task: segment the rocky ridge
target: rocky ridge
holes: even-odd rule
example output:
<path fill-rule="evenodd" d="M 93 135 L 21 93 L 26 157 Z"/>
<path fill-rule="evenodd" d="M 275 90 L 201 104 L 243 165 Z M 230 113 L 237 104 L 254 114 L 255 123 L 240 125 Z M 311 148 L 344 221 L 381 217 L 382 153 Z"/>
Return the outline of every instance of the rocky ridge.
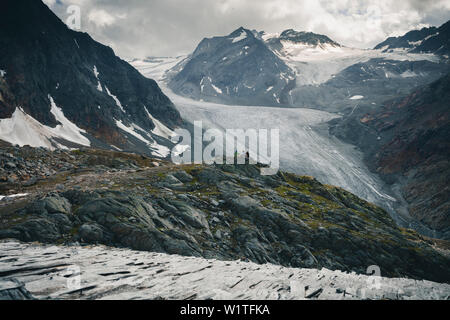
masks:
<path fill-rule="evenodd" d="M 281 106 L 287 104 L 287 92 L 295 86 L 295 73 L 278 57 L 250 30 L 241 27 L 227 36 L 208 38 L 203 39 L 192 54 L 171 70 L 169 74 L 168 85 L 176 94 L 199 100 L 229 104 L 258 105 L 272 105 Z"/>
<path fill-rule="evenodd" d="M 448 107 L 450 87 L 450 73 L 430 85 L 417 88 L 409 95 L 396 99 L 386 101 L 382 106 L 371 110 L 363 109 L 357 110 L 347 118 L 335 121 L 331 130 L 333 134 L 359 147 L 365 154 L 365 160 L 371 170 L 378 173 L 384 180 L 393 186 L 407 203 L 409 215 L 432 230 L 430 234 L 445 239 L 450 239 L 449 192 L 449 146 L 448 142 L 450 125 Z"/>
<path fill-rule="evenodd" d="M 173 146 L 166 134 L 160 133 L 183 125 L 180 115 L 173 104 L 162 92 L 155 81 L 144 77 L 128 63 L 117 57 L 112 49 L 95 41 L 87 34 L 69 29 L 42 1 L 12 0 L 4 0 L 0 5 L 4 17 L 0 21 L 0 139 L 15 145 L 53 148 L 89 146 L 114 150 L 123 150 L 137 152 L 154 156 L 166 157 L 167 147 Z"/>
<path fill-rule="evenodd" d="M 378 49 L 386 51 L 393 50 L 398 50 L 398 49 L 416 53 L 422 52 L 431 53 L 448 56 L 450 53 L 450 21 L 448 21 L 439 27 L 429 27 L 418 30 L 413 30 L 408 32 L 404 35 L 399 37 L 391 37 L 376 46 L 375 49 Z"/>
<path fill-rule="evenodd" d="M 214 166 L 192 165 L 179 166 L 134 155 L 91 150 L 71 151 L 76 161 L 91 159 L 92 164 L 84 169 L 61 172 L 31 186 L 18 185 L 9 187 L 9 194 L 27 194 L 20 198 L 10 198 L 0 203 L 0 238 L 14 238 L 23 241 L 63 244 L 100 244 L 131 249 L 223 260 L 245 259 L 260 264 L 269 263 L 290 267 L 323 268 L 364 273 L 369 265 L 379 265 L 383 276 L 412 278 L 448 282 L 449 259 L 444 249 L 436 249 L 438 242 L 423 237 L 410 230 L 398 228 L 385 211 L 339 188 L 323 185 L 314 179 L 281 172 L 275 176 L 261 176 L 257 165 L 218 165 Z M 123 159 L 118 167 L 113 163 L 115 159 Z"/>

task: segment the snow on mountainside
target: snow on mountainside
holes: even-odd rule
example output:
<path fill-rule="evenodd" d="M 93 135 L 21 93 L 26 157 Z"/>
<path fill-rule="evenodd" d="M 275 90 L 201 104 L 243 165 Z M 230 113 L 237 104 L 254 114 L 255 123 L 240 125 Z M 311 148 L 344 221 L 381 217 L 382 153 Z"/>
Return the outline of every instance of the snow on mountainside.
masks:
<path fill-rule="evenodd" d="M 302 37 L 290 37 L 287 41 L 285 36 L 279 35 L 262 35 L 262 38 L 271 49 L 288 65 L 296 72 L 296 87 L 289 92 L 290 106 L 312 108 L 343 113 L 351 112 L 357 105 L 350 103 L 352 97 L 363 97 L 357 101 L 363 104 L 373 104 L 378 105 L 388 98 L 407 93 L 417 86 L 429 83 L 444 75 L 450 68 L 440 57 L 430 53 L 419 53 L 403 51 L 391 51 L 356 49 L 342 46 L 324 36 L 316 35 L 315 41 L 297 40 Z M 309 39 L 313 36 L 309 34 Z"/>
<path fill-rule="evenodd" d="M 400 37 L 391 37 L 374 47 L 385 52 L 399 51 L 403 51 L 419 53 L 432 53 L 443 56 L 447 59 L 450 52 L 450 20 L 438 28 L 436 27 L 425 28 L 411 31 Z"/>
<path fill-rule="evenodd" d="M 261 37 L 270 49 L 296 71 L 297 79 L 297 86 L 312 85 L 319 85 L 331 79 L 342 71 L 349 67 L 358 63 L 363 63 L 375 58 L 396 61 L 423 61 L 437 62 L 440 60 L 433 55 L 415 54 L 398 52 L 394 53 L 381 52 L 377 50 L 368 50 L 345 47 L 339 44 L 325 36 L 312 33 L 298 32 L 291 30 L 287 30 L 279 35 L 275 34 L 264 34 L 263 32 Z"/>
<path fill-rule="evenodd" d="M 240 28 L 228 36 L 203 40 L 193 54 L 180 62 L 167 73 L 169 86 L 176 93 L 199 100 L 230 104 L 304 107 L 344 113 L 349 112 L 356 106 L 348 102 L 352 96 L 364 96 L 361 103 L 380 105 L 385 99 L 407 93 L 415 87 L 430 83 L 442 76 L 450 69 L 450 65 L 432 51 L 414 50 L 375 50 L 344 47 L 326 36 L 309 32 L 300 32 L 290 29 L 278 34 L 270 34 Z M 272 69 L 281 65 L 289 75 L 287 86 L 274 86 L 269 79 L 279 74 Z M 278 59 L 263 59 L 253 51 L 247 52 L 249 42 L 257 44 L 264 53 L 267 47 Z M 230 79 L 237 79 L 243 86 L 233 86 L 230 91 Z M 252 69 L 257 73 L 260 84 L 253 85 L 255 81 Z"/>
<path fill-rule="evenodd" d="M 203 39 L 194 52 L 184 61 L 168 74 L 170 75 L 168 85 L 175 93 L 195 99 L 230 104 L 273 105 L 287 105 L 287 93 L 295 84 L 294 72 L 278 57 L 251 31 L 241 27 L 227 36 L 209 38 Z"/>
<path fill-rule="evenodd" d="M 428 235 L 434 234 L 432 230 L 413 219 L 405 209 L 405 205 L 375 174 L 371 173 L 363 162 L 362 157 L 354 148 L 329 135 L 326 122 L 336 117 L 336 114 L 323 113 L 313 114 L 312 110 L 240 106 L 232 105 L 225 107 L 220 104 L 197 101 L 176 95 L 164 84 L 168 74 L 177 73 L 188 60 L 181 57 L 176 67 L 164 73 L 160 84 L 165 92 L 176 105 L 183 118 L 189 121 L 202 120 L 206 126 L 222 128 L 280 128 L 280 160 L 282 169 L 314 176 L 323 182 L 340 186 L 387 209 L 399 224 L 415 228 Z M 439 58 L 432 54 L 393 53 L 384 53 L 379 50 L 365 50 L 334 46 L 332 50 L 321 48 L 310 48 L 295 57 L 306 60 L 298 64 L 310 68 L 315 72 L 323 70 L 322 76 L 325 82 L 319 85 L 300 85 L 291 92 L 292 100 L 300 106 L 337 112 L 359 113 L 368 108 L 375 108 L 391 96 L 396 96 L 424 82 L 430 81 L 449 70 L 447 65 L 440 63 Z M 162 71 L 152 62 L 135 61 L 134 66 L 146 76 L 152 78 L 154 70 Z M 333 77 L 329 71 L 333 66 L 342 71 Z M 281 56 L 289 65 L 293 61 Z M 265 35 L 255 34 L 262 39 Z M 297 74 L 297 82 L 301 78 Z"/>
<path fill-rule="evenodd" d="M 221 300 L 226 299 L 237 300 L 291 300 L 326 299 L 330 300 L 391 299 L 397 300 L 436 299 L 448 299 L 450 295 L 450 285 L 402 278 L 388 278 L 336 271 L 312 269 L 288 268 L 270 264 L 260 265 L 253 263 L 238 261 L 223 261 L 148 252 L 142 252 L 98 246 L 88 247 L 62 247 L 27 244 L 11 241 L 0 243 L 0 249 L 6 254 L 0 261 L 0 273 L 9 275 L 0 277 L 0 298 L 21 297 L 44 299 L 101 299 L 105 300 L 138 299 L 170 299 Z M 74 277 L 68 278 L 79 269 L 80 286 L 70 285 Z M 55 262 L 49 264 L 49 259 Z"/>
<path fill-rule="evenodd" d="M 408 203 L 408 210 L 411 215 L 435 231 L 435 237 L 450 239 L 450 201 L 448 185 L 450 170 L 448 159 L 450 159 L 450 114 L 449 110 L 450 92 L 450 73 L 432 84 L 414 90 L 411 94 L 385 102 L 383 106 L 371 109 L 357 109 L 354 113 L 332 128 L 333 134 L 356 145 L 364 151 L 366 156 L 366 162 L 373 171 L 379 173 L 385 180 L 395 184 L 397 188 Z"/>
<path fill-rule="evenodd" d="M 42 1 L 6 0 L 1 3 L 5 18 L 0 20 L 0 67 L 2 71 L 0 79 L 0 139 L 12 144 L 38 146 L 49 148 L 72 148 L 87 146 L 138 152 L 164 158 L 172 145 L 168 138 L 168 132 L 182 124 L 180 116 L 169 99 L 162 93 L 155 81 L 144 77 L 130 65 L 115 55 L 112 49 L 95 41 L 87 34 L 70 30 Z M 163 126 L 169 130 L 159 130 Z"/>
<path fill-rule="evenodd" d="M 190 122 L 197 121 L 202 121 L 205 128 L 216 128 L 223 131 L 228 128 L 241 129 L 276 128 L 280 129 L 280 165 L 282 170 L 314 176 L 321 182 L 342 187 L 369 201 L 374 202 L 390 211 L 400 224 L 406 222 L 397 218 L 393 209 L 396 200 L 391 197 L 381 181 L 367 169 L 358 153 L 350 146 L 329 135 L 326 129 L 326 122 L 340 116 L 322 111 L 299 108 L 273 108 L 262 106 L 251 106 L 225 105 L 194 100 L 174 94 L 161 80 L 160 85 L 165 94 L 169 96 L 185 120 Z M 152 78 L 154 70 L 159 70 L 153 63 L 137 60 L 131 63 L 146 76 Z M 250 152 L 255 153 L 256 149 Z"/>

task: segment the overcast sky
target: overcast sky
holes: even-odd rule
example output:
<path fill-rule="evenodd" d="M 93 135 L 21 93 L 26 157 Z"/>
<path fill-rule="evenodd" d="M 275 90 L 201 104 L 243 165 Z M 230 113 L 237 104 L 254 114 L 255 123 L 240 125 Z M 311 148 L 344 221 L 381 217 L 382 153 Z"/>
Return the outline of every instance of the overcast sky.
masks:
<path fill-rule="evenodd" d="M 86 31 L 96 40 L 113 48 L 118 55 L 124 58 L 152 56 L 173 56 L 192 52 L 203 38 L 218 35 L 226 35 L 241 26 L 250 29 L 263 30 L 270 33 L 277 32 L 290 28 L 300 31 L 310 31 L 327 35 L 334 40 L 344 45 L 362 48 L 372 47 L 389 36 L 401 35 L 412 29 L 416 29 L 426 26 L 439 26 L 450 19 L 450 0 L 445 0 L 43 0 L 65 23 L 69 16 L 67 9 L 69 5 L 78 5 L 81 10 L 81 31 Z"/>

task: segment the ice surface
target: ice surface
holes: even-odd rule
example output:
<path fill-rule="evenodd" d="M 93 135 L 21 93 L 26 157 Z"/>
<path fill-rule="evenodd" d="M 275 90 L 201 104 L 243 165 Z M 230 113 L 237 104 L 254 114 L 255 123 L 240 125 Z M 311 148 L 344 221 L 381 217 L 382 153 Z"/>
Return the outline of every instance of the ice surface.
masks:
<path fill-rule="evenodd" d="M 217 128 L 223 132 L 227 129 L 280 129 L 280 165 L 282 170 L 313 176 L 323 183 L 339 186 L 365 199 L 390 209 L 395 199 L 389 195 L 380 179 L 369 171 L 363 162 L 362 157 L 353 146 L 344 143 L 328 133 L 326 122 L 339 116 L 334 114 L 313 109 L 236 106 L 224 105 L 194 100 L 176 95 L 163 82 L 159 82 L 161 89 L 172 100 L 184 119 L 192 123 L 196 121 L 202 121 L 204 128 Z M 143 64 L 135 65 L 146 76 L 152 78 L 151 72 Z M 255 150 L 250 150 L 252 154 L 256 154 Z"/>
<path fill-rule="evenodd" d="M 419 61 L 424 60 L 434 62 L 438 62 L 439 58 L 432 54 L 415 54 L 402 51 L 382 52 L 382 50 L 369 50 L 335 46 L 328 44 L 323 44 L 319 46 L 313 46 L 306 44 L 300 44 L 287 41 L 281 41 L 283 48 L 275 53 L 291 67 L 297 74 L 297 86 L 310 85 L 318 85 L 327 81 L 346 68 L 357 63 L 363 63 L 375 58 L 399 61 Z"/>
<path fill-rule="evenodd" d="M 0 262 L 0 274 L 9 274 L 0 278 L 0 290 L 6 290 L 12 277 L 23 283 L 26 289 L 37 299 L 101 299 L 105 300 L 128 299 L 172 299 L 183 300 L 188 299 L 203 300 L 207 299 L 220 300 L 224 299 L 237 300 L 282 300 L 329 299 L 334 300 L 351 299 L 405 299 L 448 299 L 450 295 L 450 285 L 403 278 L 388 278 L 320 269 L 287 268 L 271 264 L 261 265 L 239 261 L 222 261 L 113 248 L 101 246 L 78 247 L 48 246 L 7 241 L 0 243 L 0 251 L 2 255 Z"/>
<path fill-rule="evenodd" d="M 280 129 L 280 163 L 282 169 L 296 173 L 314 176 L 321 182 L 342 187 L 368 200 L 383 204 L 395 200 L 383 192 L 383 183 L 369 171 L 363 163 L 360 155 L 350 146 L 329 135 L 326 129 L 319 127 L 338 115 L 310 109 L 297 109 L 262 107 L 232 106 L 196 101 L 175 95 L 167 88 L 163 87 L 165 92 L 174 103 L 184 119 L 191 122 L 202 121 L 204 128 L 217 128 L 223 131 L 227 129 Z M 252 154 L 256 154 L 255 150 L 250 150 Z"/>
<path fill-rule="evenodd" d="M 147 59 L 143 60 L 141 59 L 137 59 L 129 61 L 135 68 L 139 69 L 141 73 L 146 74 L 151 74 L 152 76 L 151 78 L 157 81 L 162 80 L 165 76 L 166 71 L 174 67 L 188 56 L 179 56 L 177 57 L 151 57 Z"/>

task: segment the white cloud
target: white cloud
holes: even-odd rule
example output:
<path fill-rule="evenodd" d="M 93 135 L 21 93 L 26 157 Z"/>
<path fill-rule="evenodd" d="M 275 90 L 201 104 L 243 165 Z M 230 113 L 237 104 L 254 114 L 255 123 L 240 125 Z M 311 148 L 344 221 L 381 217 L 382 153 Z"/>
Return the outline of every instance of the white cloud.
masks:
<path fill-rule="evenodd" d="M 103 10 L 99 10 L 93 9 L 95 10 L 90 11 L 88 16 L 88 20 L 93 23 L 98 27 L 103 27 L 112 25 L 116 21 L 116 17 L 113 16 L 107 12 Z"/>
<path fill-rule="evenodd" d="M 56 4 L 56 0 L 43 0 L 43 1 L 47 6 L 51 8 L 52 7 Z"/>
<path fill-rule="evenodd" d="M 214 0 L 154 0 L 150 1 L 134 0 L 63 0 L 63 6 L 55 5 L 56 0 L 45 0 L 60 17 L 65 20 L 64 7 L 73 4 L 80 5 L 82 14 L 82 29 L 90 34 L 97 40 L 113 47 L 118 54 L 124 57 L 141 57 L 149 55 L 174 55 L 191 52 L 204 37 L 229 34 L 240 26 L 270 32 L 279 32 L 289 28 L 325 34 L 344 45 L 367 48 L 372 47 L 389 36 L 405 34 L 407 31 L 429 25 L 440 25 L 450 18 L 450 0 L 404 0 L 400 1 L 382 0 Z"/>

